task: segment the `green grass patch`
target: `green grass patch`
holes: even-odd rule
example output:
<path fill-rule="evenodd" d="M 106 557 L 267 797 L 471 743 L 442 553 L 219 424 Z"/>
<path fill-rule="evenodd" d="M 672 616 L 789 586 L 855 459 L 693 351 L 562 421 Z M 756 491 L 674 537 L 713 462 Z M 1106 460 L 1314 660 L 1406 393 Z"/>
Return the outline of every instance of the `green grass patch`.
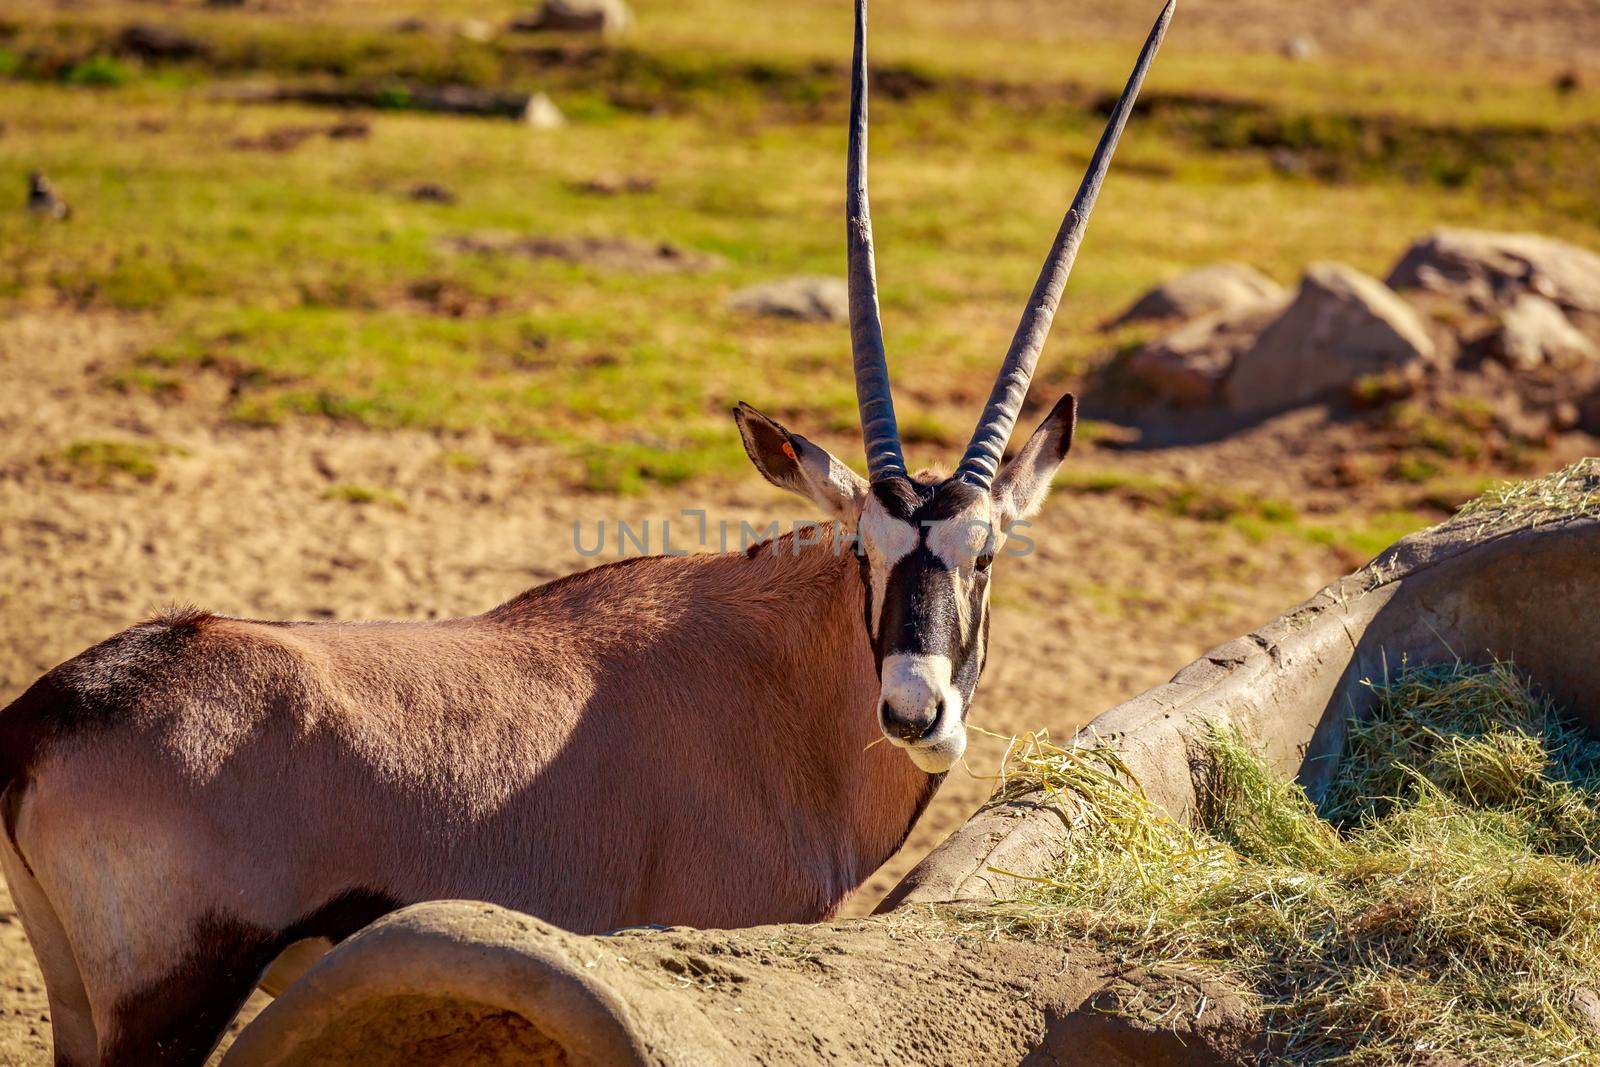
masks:
<path fill-rule="evenodd" d="M 1483 451 L 1482 429 L 1472 411 L 1458 412 L 1453 409 L 1441 412 L 1427 409 L 1418 404 L 1403 402 L 1392 406 L 1385 414 L 1385 420 L 1389 427 L 1399 435 L 1402 447 L 1424 451 L 1446 459 L 1473 460 L 1481 458 Z"/>
<path fill-rule="evenodd" d="M 668 486 L 680 484 L 699 474 L 714 472 L 727 474 L 743 470 L 748 462 L 742 453 L 735 455 L 727 448 L 724 433 L 713 431 L 697 437 L 626 439 L 588 445 L 581 449 L 582 471 L 581 487 L 587 491 L 601 494 L 634 495 L 653 485 Z"/>
<path fill-rule="evenodd" d="M 1441 466 L 1436 462 L 1426 457 L 1417 455 L 1402 455 L 1395 460 L 1389 470 L 1391 476 L 1401 481 L 1415 485 L 1425 484 L 1443 473 Z"/>
<path fill-rule="evenodd" d="M 380 108 L 412 109 L 427 86 L 553 91 L 575 119 L 598 124 L 629 114 L 696 114 L 721 124 L 812 120 L 837 102 L 845 64 L 839 33 L 822 26 L 797 54 L 786 48 L 754 53 L 749 40 L 726 39 L 684 20 L 701 39 L 661 32 L 600 46 L 507 34 L 483 42 L 441 32 L 401 33 L 340 17 L 294 20 L 175 11 L 166 20 L 187 45 L 166 55 L 152 55 L 103 12 L 85 15 L 48 12 L 7 25 L 13 77 L 85 86 L 118 86 L 136 78 L 189 80 L 273 76 L 289 82 L 312 80 L 358 90 Z M 1516 92 L 1517 108 L 1499 105 L 1489 117 L 1462 112 L 1459 86 L 1444 82 L 1427 91 L 1381 88 L 1393 75 L 1368 79 L 1379 87 L 1351 93 L 1361 79 L 1351 70 L 1340 83 L 1291 94 L 1282 70 L 1272 72 L 1279 91 L 1269 98 L 1246 89 L 1260 77 L 1234 76 L 1240 56 L 1215 57 L 1208 80 L 1187 76 L 1145 93 L 1141 121 L 1149 131 L 1198 152 L 1250 156 L 1328 183 L 1399 180 L 1506 200 L 1537 201 L 1561 213 L 1600 224 L 1588 163 L 1600 147 L 1600 123 L 1587 107 L 1556 109 Z M 928 132 L 948 139 L 963 127 L 948 121 L 955 113 L 1020 139 L 1039 129 L 1079 122 L 1105 107 L 1110 86 L 1060 78 L 1058 65 L 1027 78 L 1017 60 L 976 69 L 958 51 L 966 41 L 954 34 L 933 36 L 934 55 L 880 55 L 875 70 L 879 93 L 922 119 Z M 1430 102 L 1437 117 L 1416 114 Z"/>
<path fill-rule="evenodd" d="M 473 453 L 461 450 L 452 449 L 441 452 L 438 458 L 438 462 L 448 469 L 464 473 L 478 473 L 487 469 L 487 464 L 483 458 Z"/>
<path fill-rule="evenodd" d="M 1171 516 L 1216 523 L 1227 522 L 1240 524 L 1249 530 L 1293 524 L 1299 515 L 1297 509 L 1289 502 L 1250 493 L 1242 493 L 1192 482 L 1170 480 L 1106 471 L 1079 471 L 1068 469 L 1057 476 L 1053 484 L 1056 488 L 1096 495 L 1112 495 L 1137 506 L 1156 508 Z"/>
<path fill-rule="evenodd" d="M 147 366 L 135 365 L 117 370 L 106 377 L 107 386 L 120 393 L 145 393 L 153 396 L 170 399 L 181 397 L 184 391 L 184 381 L 177 375 Z"/>
<path fill-rule="evenodd" d="M 401 511 L 405 511 L 407 506 L 403 497 L 391 490 L 352 483 L 339 483 L 326 488 L 322 494 L 325 499 L 339 501 L 361 506 L 372 505 L 382 506 Z"/>
<path fill-rule="evenodd" d="M 70 10 L 13 4 L 0 27 L 2 189 L 41 169 L 74 207 L 67 224 L 0 211 L 0 308 L 135 312 L 161 324 L 168 338 L 131 367 L 106 368 L 111 386 L 179 398 L 192 374 L 227 374 L 229 414 L 249 424 L 327 418 L 381 429 L 474 430 L 544 442 L 563 452 L 573 485 L 614 492 L 743 470 L 727 408 L 746 399 L 853 460 L 859 450 L 846 328 L 741 317 L 725 303 L 737 287 L 786 275 L 842 273 L 840 198 L 849 20 L 822 3 L 747 18 L 727 0 L 698 0 L 648 12 L 649 31 L 604 44 L 505 33 L 485 43 L 454 32 L 460 17 L 505 18 L 518 8 L 424 4 L 425 32 L 392 32 L 387 12 L 339 5 L 286 18 L 253 10 L 172 9 L 161 22 L 193 38 L 195 51 L 166 59 L 141 54 L 123 31 L 150 13 L 118 2 Z M 1411 236 L 1444 224 L 1547 231 L 1600 247 L 1594 184 L 1543 151 L 1593 155 L 1585 132 L 1600 116 L 1583 93 L 1554 115 L 1544 83 L 1371 69 L 1369 81 L 1268 58 L 1179 52 L 1165 53 L 1107 186 L 1035 389 L 1057 394 L 1106 358 L 1107 339 L 1092 330 L 1147 285 L 1189 267 L 1242 254 L 1275 278 L 1292 279 L 1312 253 L 1380 274 Z M 1125 75 L 1134 39 L 1035 42 L 1024 32 L 977 43 L 940 10 L 885 5 L 876 42 L 873 179 L 885 324 L 911 462 L 950 461 L 968 432 L 1103 120 L 1096 109 Z M 700 273 L 640 274 L 524 257 L 452 253 L 450 238 L 489 231 L 553 237 L 623 237 L 717 255 L 724 265 Z M 232 103 L 219 94 L 234 76 L 384 89 L 395 108 L 364 112 L 371 135 L 337 140 L 316 134 L 280 152 L 262 150 L 275 129 L 329 125 L 328 110 Z M 406 110 L 408 85 L 550 91 L 573 122 L 560 131 Z M 1479 176 L 1455 186 L 1390 165 L 1401 156 L 1456 152 L 1489 126 L 1535 130 L 1500 155 L 1529 172 L 1490 198 Z M 1272 501 L 1161 489 L 1169 513 L 1270 531 L 1294 524 Z M 1355 160 L 1328 185 L 1277 172 L 1270 155 L 1281 149 Z M 1470 426 L 1409 427 L 1429 456 L 1471 448 Z M 448 185 L 454 204 L 416 202 L 407 192 L 425 182 Z M 641 179 L 638 193 L 595 195 L 596 180 Z"/>
<path fill-rule="evenodd" d="M 1116 946 L 1138 962 L 1211 970 L 1252 994 L 1282 1062 L 1400 1065 L 1426 1053 L 1442 1061 L 1526 1063 L 1588 1062 L 1600 1055 L 1600 1035 L 1584 1015 L 1581 999 L 1600 987 L 1600 747 L 1506 665 L 1404 667 L 1395 679 L 1374 684 L 1375 708 L 1352 726 L 1336 785 L 1319 806 L 1268 767 L 1245 737 L 1215 730 L 1204 745 L 1203 800 L 1195 826 L 1181 825 L 1143 796 L 1112 750 L 1062 747 L 1035 739 L 1010 764 L 1005 795 L 1045 790 L 1075 828 L 1062 866 L 1025 897 L 966 915 L 969 922 L 1037 936 L 1081 937 Z"/>
<path fill-rule="evenodd" d="M 72 480 L 91 485 L 106 486 L 118 481 L 153 482 L 160 473 L 159 459 L 175 451 L 168 446 L 143 442 L 100 439 L 82 439 L 70 443 L 58 451 L 45 454 L 39 459 L 44 466 Z"/>
<path fill-rule="evenodd" d="M 1407 509 L 1393 509 L 1321 519 L 1307 518 L 1290 502 L 1251 493 L 1242 493 L 1214 486 L 1110 471 L 1089 471 L 1066 468 L 1055 479 L 1054 486 L 1065 491 L 1117 497 L 1137 507 L 1155 509 L 1171 517 L 1230 526 L 1255 543 L 1286 535 L 1332 549 L 1351 566 L 1373 557 L 1393 543 L 1429 524 L 1426 515 Z"/>
<path fill-rule="evenodd" d="M 98 55 L 85 58 L 65 68 L 60 75 L 62 81 L 69 85 L 89 87 L 109 87 L 120 86 L 129 80 L 131 73 L 128 66 L 114 57 Z"/>
<path fill-rule="evenodd" d="M 1429 525 L 1428 516 L 1408 509 L 1394 509 L 1322 522 L 1296 523 L 1291 532 L 1314 544 L 1330 547 L 1354 562 L 1373 558 L 1395 542 Z"/>

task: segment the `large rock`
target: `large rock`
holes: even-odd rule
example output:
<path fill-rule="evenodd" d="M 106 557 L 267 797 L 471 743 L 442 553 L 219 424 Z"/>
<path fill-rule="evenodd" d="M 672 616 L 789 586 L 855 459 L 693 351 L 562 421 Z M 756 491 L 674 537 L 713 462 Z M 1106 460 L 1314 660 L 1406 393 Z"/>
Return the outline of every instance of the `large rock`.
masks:
<path fill-rule="evenodd" d="M 1450 295 L 1482 307 L 1510 304 L 1519 293 L 1529 292 L 1545 297 L 1567 310 L 1600 315 L 1600 254 L 1541 235 L 1467 230 L 1440 230 L 1417 241 L 1407 250 L 1388 275 L 1387 283 L 1395 289 L 1420 288 Z"/>
<path fill-rule="evenodd" d="M 1148 291 L 1113 321 L 1112 326 L 1146 320 L 1187 319 L 1210 313 L 1238 311 L 1265 303 L 1284 299 L 1287 294 L 1282 287 L 1253 268 L 1240 263 L 1224 262 L 1198 268 L 1177 276 Z"/>
<path fill-rule="evenodd" d="M 1343 391 L 1360 378 L 1383 372 L 1419 373 L 1437 354 L 1420 314 L 1381 282 L 1341 263 L 1319 263 L 1309 267 L 1292 302 L 1237 359 L 1224 389 L 1227 405 L 1237 413 L 1264 414 L 1297 406 Z"/>
<path fill-rule="evenodd" d="M 1501 315 L 1499 328 L 1491 342 L 1494 355 L 1515 370 L 1529 370 L 1545 365 L 1566 366 L 1596 358 L 1597 346 L 1573 325 L 1558 306 L 1543 297 L 1530 293 L 1522 293 Z"/>
<path fill-rule="evenodd" d="M 1217 401 L 1221 386 L 1239 354 L 1250 346 L 1260 332 L 1282 310 L 1287 298 L 1259 302 L 1241 311 L 1209 313 L 1186 323 L 1134 352 L 1125 365 L 1126 375 L 1144 394 L 1176 408 L 1208 407 Z"/>
<path fill-rule="evenodd" d="M 845 281 L 841 278 L 800 276 L 756 285 L 737 291 L 729 300 L 731 310 L 752 314 L 818 322 L 846 321 L 848 317 L 848 289 Z"/>
<path fill-rule="evenodd" d="M 517 17 L 510 24 L 511 30 L 537 32 L 544 31 L 613 34 L 630 28 L 633 22 L 632 12 L 625 0 L 547 0 L 538 12 Z"/>

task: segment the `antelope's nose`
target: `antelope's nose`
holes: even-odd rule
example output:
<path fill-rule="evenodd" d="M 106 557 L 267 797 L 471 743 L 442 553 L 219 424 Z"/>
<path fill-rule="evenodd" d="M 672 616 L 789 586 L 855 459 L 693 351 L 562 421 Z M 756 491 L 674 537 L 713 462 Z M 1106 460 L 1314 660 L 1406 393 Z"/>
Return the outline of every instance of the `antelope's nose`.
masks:
<path fill-rule="evenodd" d="M 924 701 L 910 701 L 909 706 L 902 700 L 896 701 L 884 700 L 880 708 L 880 721 L 884 733 L 905 742 L 915 742 L 931 734 L 937 727 L 945 709 L 945 701 L 941 695 L 931 692 Z"/>
<path fill-rule="evenodd" d="M 885 658 L 882 674 L 883 683 L 880 695 L 880 723 L 883 733 L 892 741 L 909 746 L 916 746 L 935 736 L 945 727 L 953 697 L 949 683 L 951 673 L 948 658 L 918 654 L 895 654 Z"/>

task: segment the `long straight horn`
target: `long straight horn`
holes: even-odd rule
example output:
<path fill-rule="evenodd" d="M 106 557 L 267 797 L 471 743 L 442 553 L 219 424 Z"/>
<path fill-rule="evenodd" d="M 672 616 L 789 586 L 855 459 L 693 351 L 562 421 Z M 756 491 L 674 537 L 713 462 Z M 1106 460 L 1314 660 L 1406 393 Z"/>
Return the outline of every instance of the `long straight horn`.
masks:
<path fill-rule="evenodd" d="M 866 0 L 856 0 L 850 122 L 847 173 L 847 237 L 849 308 L 853 361 L 859 409 L 870 479 L 874 482 L 906 474 L 893 407 L 878 300 L 872 233 L 867 188 Z"/>
<path fill-rule="evenodd" d="M 1061 226 L 999 372 L 997 380 L 956 475 L 981 488 L 986 488 L 995 476 L 1014 427 L 1093 208 L 1117 144 L 1146 75 L 1173 16 L 1176 0 L 1169 0 L 1148 36 L 1131 76 L 1110 117 L 1081 184 Z"/>

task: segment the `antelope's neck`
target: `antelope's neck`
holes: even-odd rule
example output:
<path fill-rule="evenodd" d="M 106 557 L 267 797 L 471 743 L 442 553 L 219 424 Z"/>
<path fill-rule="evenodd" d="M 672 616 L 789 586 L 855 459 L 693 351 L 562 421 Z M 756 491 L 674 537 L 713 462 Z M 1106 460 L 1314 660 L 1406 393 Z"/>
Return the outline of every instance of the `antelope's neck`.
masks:
<path fill-rule="evenodd" d="M 878 722 L 880 683 L 866 630 L 865 595 L 858 562 L 847 548 L 837 552 L 832 544 L 798 545 L 786 537 L 754 551 L 745 561 L 753 572 L 752 595 L 761 600 L 765 626 L 759 627 L 789 697 L 781 702 L 792 725 L 784 745 L 790 758 L 778 758 L 799 817 L 792 823 L 803 835 L 792 842 L 804 869 L 815 871 L 824 911 L 829 914 L 901 846 L 938 783 L 883 739 Z"/>
<path fill-rule="evenodd" d="M 520 631 L 538 663 L 571 662 L 569 678 L 590 686 L 574 714 L 594 719 L 585 737 L 616 737 L 640 752 L 673 754 L 653 772 L 664 802 L 650 812 L 651 869 L 622 923 L 667 920 L 706 927 L 824 919 L 900 847 L 935 782 L 881 736 L 877 713 L 880 685 L 866 629 L 860 568 L 851 551 L 789 535 L 744 553 L 641 558 L 593 569 L 526 593 L 488 615 Z M 706 870 L 722 871 L 718 889 L 707 889 Z M 584 774 L 604 775 L 609 767 L 583 764 Z"/>

